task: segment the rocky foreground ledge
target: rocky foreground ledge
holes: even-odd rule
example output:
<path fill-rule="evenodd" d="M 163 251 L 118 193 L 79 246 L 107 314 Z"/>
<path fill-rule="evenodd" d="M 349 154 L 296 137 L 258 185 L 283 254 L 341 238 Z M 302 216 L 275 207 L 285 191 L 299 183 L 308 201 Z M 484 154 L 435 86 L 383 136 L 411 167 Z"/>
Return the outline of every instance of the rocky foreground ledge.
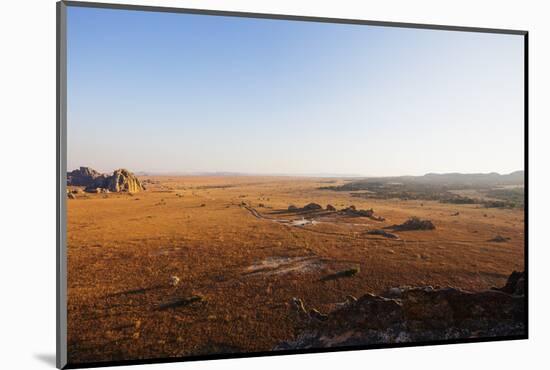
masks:
<path fill-rule="evenodd" d="M 454 288 L 436 289 L 429 287 L 409 287 L 393 288 L 379 296 L 367 294 L 358 299 L 350 298 L 346 304 L 324 316 L 313 308 L 304 320 L 304 330 L 293 340 L 279 344 L 274 350 L 340 347 L 345 346 L 400 343 L 524 335 L 526 331 L 525 321 L 525 298 L 524 294 L 525 276 L 523 272 L 513 272 L 504 287 L 480 292 L 469 292 Z M 307 312 L 302 304 L 301 311 Z"/>

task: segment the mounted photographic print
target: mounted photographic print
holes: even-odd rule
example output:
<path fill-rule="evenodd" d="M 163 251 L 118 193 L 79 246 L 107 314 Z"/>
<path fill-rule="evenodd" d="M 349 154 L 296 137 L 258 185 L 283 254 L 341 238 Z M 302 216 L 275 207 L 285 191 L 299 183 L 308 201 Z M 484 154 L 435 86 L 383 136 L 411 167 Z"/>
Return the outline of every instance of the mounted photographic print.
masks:
<path fill-rule="evenodd" d="M 527 32 L 338 19 L 89 3 L 58 2 L 58 367 L 80 367 L 288 354 L 527 338 L 527 109 Z"/>

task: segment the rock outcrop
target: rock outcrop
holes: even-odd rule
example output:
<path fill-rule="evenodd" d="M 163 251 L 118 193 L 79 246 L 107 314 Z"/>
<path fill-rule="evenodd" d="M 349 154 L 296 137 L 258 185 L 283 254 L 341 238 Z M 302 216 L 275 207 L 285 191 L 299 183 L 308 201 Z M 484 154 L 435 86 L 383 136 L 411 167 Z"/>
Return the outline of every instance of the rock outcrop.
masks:
<path fill-rule="evenodd" d="M 490 337 L 517 336 L 526 334 L 524 283 L 524 272 L 514 272 L 509 278 L 504 288 L 478 292 L 469 292 L 453 288 L 435 289 L 431 287 L 401 288 L 393 288 L 379 296 L 367 294 L 354 301 L 350 300 L 320 320 L 311 315 L 304 321 L 304 330 L 293 340 L 279 344 L 274 350 L 336 347 L 344 346 L 401 343 Z"/>
<path fill-rule="evenodd" d="M 520 272 L 514 271 L 509 277 L 505 286 L 501 288 L 492 288 L 495 290 L 503 292 L 509 294 L 519 296 L 523 296 L 525 293 L 525 276 L 524 272 Z"/>
<path fill-rule="evenodd" d="M 353 205 L 350 206 L 341 210 L 341 214 L 342 213 L 349 216 L 358 217 L 367 217 L 374 220 L 379 221 L 385 221 L 385 218 L 380 216 L 376 216 L 374 213 L 374 209 L 370 208 L 371 209 L 358 209 Z"/>
<path fill-rule="evenodd" d="M 306 211 L 322 210 L 322 206 L 316 203 L 311 202 L 303 207 L 303 210 Z"/>
<path fill-rule="evenodd" d="M 143 186 L 134 174 L 129 171 L 125 169 L 118 169 L 113 172 L 113 175 L 107 178 L 101 187 L 107 189 L 112 192 L 128 192 L 133 193 L 138 192 L 144 190 Z"/>
<path fill-rule="evenodd" d="M 104 174 L 102 174 L 88 167 L 80 167 L 80 169 L 67 173 L 67 186 L 84 186 L 86 192 L 96 193 L 117 192 L 127 192 L 134 193 L 144 190 L 144 187 L 133 173 L 125 169 L 121 169 L 115 170 L 111 176 Z"/>
<path fill-rule="evenodd" d="M 436 228 L 432 221 L 418 218 L 413 216 L 406 221 L 402 224 L 398 225 L 394 225 L 389 228 L 398 231 L 424 230 L 432 230 Z"/>
<path fill-rule="evenodd" d="M 80 167 L 80 168 L 67 173 L 67 186 L 88 186 L 94 182 L 98 179 L 105 176 L 100 173 L 89 167 Z"/>
<path fill-rule="evenodd" d="M 358 209 L 357 210 L 355 206 L 349 206 L 341 211 L 349 215 L 361 217 L 371 217 L 374 215 L 374 211 L 372 208 L 367 210 Z"/>

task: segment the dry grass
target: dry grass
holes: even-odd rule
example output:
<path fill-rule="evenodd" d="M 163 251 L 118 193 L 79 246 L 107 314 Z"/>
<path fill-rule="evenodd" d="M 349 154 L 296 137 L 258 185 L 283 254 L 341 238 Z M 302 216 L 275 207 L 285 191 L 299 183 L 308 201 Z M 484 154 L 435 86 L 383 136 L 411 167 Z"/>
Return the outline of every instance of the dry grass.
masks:
<path fill-rule="evenodd" d="M 293 312 L 292 297 L 297 297 L 326 313 L 349 295 L 358 296 L 368 292 L 378 293 L 394 286 L 409 285 L 455 286 L 473 291 L 503 285 L 512 270 L 523 270 L 523 211 L 515 209 L 487 209 L 472 205 L 456 205 L 425 201 L 415 201 L 359 199 L 344 192 L 318 190 L 324 180 L 263 177 L 157 177 L 149 179 L 148 190 L 137 194 L 76 194 L 76 199 L 68 199 L 68 278 L 69 358 L 72 363 L 266 350 L 292 337 L 299 324 Z M 430 219 L 438 226 L 435 230 L 401 231 L 397 240 L 378 235 L 368 235 L 366 231 L 402 223 L 413 216 Z M 290 204 L 302 207 L 311 202 L 342 209 L 353 204 L 359 209 L 373 209 L 386 220 L 380 222 L 364 217 L 349 217 L 342 213 L 319 210 L 304 212 L 287 212 Z M 324 280 L 326 276 L 351 267 L 358 269 L 344 278 Z M 511 238 L 505 243 L 487 242 L 496 235 Z M 312 223 L 292 222 L 303 218 L 316 220 Z M 459 216 L 450 216 L 459 209 Z"/>

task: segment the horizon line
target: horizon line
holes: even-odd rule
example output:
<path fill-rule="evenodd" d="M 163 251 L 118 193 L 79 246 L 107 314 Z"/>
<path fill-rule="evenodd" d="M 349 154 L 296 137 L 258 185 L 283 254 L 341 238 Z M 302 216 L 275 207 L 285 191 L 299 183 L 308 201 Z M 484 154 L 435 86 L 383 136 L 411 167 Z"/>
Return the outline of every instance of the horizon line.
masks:
<path fill-rule="evenodd" d="M 139 176 L 211 176 L 215 177 L 232 176 L 261 176 L 284 177 L 299 177 L 322 178 L 383 178 L 406 177 L 422 177 L 430 175 L 451 175 L 455 174 L 462 175 L 488 175 L 495 174 L 501 176 L 510 175 L 519 172 L 525 172 L 524 168 L 508 172 L 499 172 L 495 171 L 481 172 L 459 172 L 455 171 L 449 172 L 434 172 L 432 171 L 417 175 L 408 174 L 392 175 L 370 175 L 355 173 L 332 173 L 328 172 L 318 173 L 287 173 L 267 172 L 269 173 L 234 171 L 151 171 L 143 170 L 129 171 Z M 93 168 L 89 166 L 80 166 L 72 171 L 77 170 L 83 167 Z M 97 172 L 104 173 L 113 172 L 115 170 L 106 172 L 100 171 Z M 66 172 L 72 172 L 68 170 Z"/>

